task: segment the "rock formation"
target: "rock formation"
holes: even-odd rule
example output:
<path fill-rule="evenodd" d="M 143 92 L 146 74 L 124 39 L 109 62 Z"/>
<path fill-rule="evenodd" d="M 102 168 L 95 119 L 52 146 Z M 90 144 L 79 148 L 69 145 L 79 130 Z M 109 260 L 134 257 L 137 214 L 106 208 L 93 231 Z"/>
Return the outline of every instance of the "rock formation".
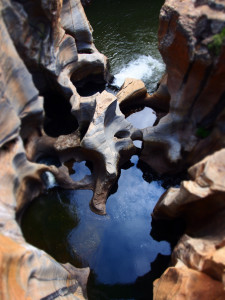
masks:
<path fill-rule="evenodd" d="M 47 171 L 52 171 L 63 185 L 67 179 L 71 186 L 70 178 L 63 167 L 59 170 L 55 167 L 35 163 L 38 157 L 34 152 L 34 148 L 40 149 L 43 143 L 42 154 L 49 153 L 45 149 L 54 148 L 62 152 L 60 146 L 65 140 L 62 135 L 57 139 L 46 136 L 43 130 L 43 97 L 56 90 L 68 105 L 71 97 L 73 103 L 78 95 L 75 87 L 70 78 L 75 82 L 91 76 L 93 81 L 95 76 L 100 77 L 104 80 L 107 73 L 105 57 L 97 51 L 93 44 L 91 28 L 86 18 L 80 1 L 71 1 L 74 5 L 68 9 L 69 1 L 52 1 L 1 1 L 0 6 L 0 40 L 1 44 L 0 57 L 1 124 L 0 147 L 0 161 L 1 169 L 0 180 L 1 184 L 0 188 L 1 202 L 0 208 L 1 220 L 1 289 L 0 294 L 2 299 L 52 299 L 63 295 L 65 299 L 84 299 L 86 295 L 86 285 L 89 272 L 89 268 L 80 270 L 68 264 L 64 265 L 58 263 L 44 252 L 26 243 L 23 237 L 17 221 L 30 201 L 43 191 L 45 184 L 42 178 L 42 174 Z M 70 15 L 79 23 L 69 28 Z M 60 181 L 64 174 L 65 179 Z"/>
<path fill-rule="evenodd" d="M 188 171 L 190 179 L 182 182 L 179 188 L 170 188 L 159 200 L 153 212 L 153 218 L 156 220 L 181 218 L 185 220 L 186 228 L 184 233 L 173 250 L 171 265 L 158 280 L 154 281 L 154 299 L 225 299 L 224 280 L 225 235 L 224 218 L 225 208 L 224 204 L 225 180 L 224 119 L 225 103 L 223 78 L 225 74 L 224 58 L 225 54 L 224 32 L 225 24 L 225 9 L 223 1 L 179 1 L 167 0 L 161 10 L 160 16 L 159 39 L 159 48 L 165 62 L 168 76 L 167 83 L 168 91 L 171 97 L 170 102 L 169 113 L 159 121 L 157 126 L 145 129 L 143 133 L 144 147 L 141 158 L 160 173 L 176 172 L 191 166 Z"/>
<path fill-rule="evenodd" d="M 175 267 L 171 267 L 155 282 L 154 291 L 154 299 L 175 299 L 185 295 L 189 299 L 223 299 L 225 296 L 224 284 L 225 256 L 225 221 L 224 223 L 225 209 L 224 195 L 225 191 L 225 150 L 223 149 L 207 157 L 189 169 L 191 180 L 182 182 L 180 188 L 170 188 L 159 200 L 153 212 L 153 217 L 157 219 L 168 218 L 183 218 L 186 222 L 186 232 L 181 238 L 172 253 L 172 263 Z M 168 294 L 168 286 L 171 286 L 171 293 Z"/>
<path fill-rule="evenodd" d="M 153 218 L 157 219 L 182 217 L 186 221 L 187 229 L 173 251 L 172 265 L 154 284 L 154 299 L 224 299 L 224 291 L 224 244 L 225 235 L 224 220 L 225 207 L 223 201 L 225 189 L 224 140 L 225 89 L 223 85 L 225 49 L 224 45 L 225 9 L 223 1 L 184 1 L 166 0 L 160 14 L 159 49 L 166 65 L 166 72 L 154 94 L 149 96 L 143 82 L 128 78 L 116 96 L 105 91 L 85 96 L 77 91 L 91 81 L 98 85 L 111 79 L 107 67 L 107 58 L 98 51 L 93 44 L 92 29 L 85 15 L 82 5 L 88 5 L 90 0 L 36 0 L 2 0 L 0 4 L 0 106 L 1 110 L 0 121 L 0 206 L 1 224 L 0 229 L 1 299 L 53 299 L 59 297 L 66 299 L 82 299 L 86 297 L 86 286 L 89 269 L 77 269 L 71 265 L 58 263 L 46 253 L 28 244 L 24 239 L 19 225 L 23 212 L 32 200 L 47 188 L 43 175 L 50 171 L 60 187 L 68 189 L 89 189 L 94 191 L 90 206 L 95 213 L 106 214 L 105 205 L 109 192 L 118 176 L 120 166 L 137 152 L 133 140 L 143 140 L 141 158 L 159 173 L 177 172 L 193 165 L 189 170 L 190 180 L 182 182 L 181 187 L 169 189 L 159 200 L 153 213 Z M 155 126 L 140 130 L 133 127 L 124 117 L 146 106 L 153 108 L 157 114 Z M 72 180 L 66 163 L 72 159 L 76 162 L 89 160 L 93 166 L 91 174 L 78 181 Z M 45 156 L 56 157 L 60 166 L 38 163 Z M 207 282 L 207 288 L 202 287 Z"/>
<path fill-rule="evenodd" d="M 158 38 L 160 52 L 165 63 L 168 76 L 167 87 L 171 98 L 169 112 L 166 116 L 162 118 L 157 126 L 148 128 L 143 132 L 144 148 L 142 152 L 141 159 L 148 163 L 155 170 L 160 173 L 177 172 L 197 162 L 209 154 L 224 147 L 224 106 L 225 92 L 223 80 L 225 73 L 224 61 L 225 55 L 224 38 L 225 18 L 224 5 L 223 1 L 179 1 L 167 0 L 161 10 Z"/>
<path fill-rule="evenodd" d="M 0 21 L 0 40 L 2 47 L 0 51 L 1 85 L 1 111 L 0 158 L 1 172 L 0 176 L 1 188 L 0 192 L 1 233 L 1 265 L 4 270 L 1 275 L 1 299 L 51 299 L 62 296 L 66 299 L 82 299 L 86 296 L 86 286 L 89 268 L 79 270 L 69 264 L 61 265 L 44 252 L 26 243 L 18 224 L 25 209 L 33 199 L 39 195 L 46 187 L 43 174 L 50 172 L 54 175 L 58 185 L 68 189 L 93 189 L 93 196 L 90 206 L 96 213 L 105 214 L 105 205 L 109 191 L 117 178 L 120 165 L 137 152 L 132 140 L 142 138 L 142 133 L 130 124 L 120 110 L 117 97 L 104 91 L 85 98 L 78 94 L 76 85 L 81 86 L 89 81 L 104 82 L 108 79 L 107 60 L 105 56 L 98 52 L 93 43 L 92 30 L 79 0 L 69 1 L 22 1 L 3 0 L 0 5 L 1 16 Z M 68 168 L 63 164 L 72 159 L 76 161 L 89 160 L 93 165 L 93 173 L 77 182 L 70 178 Z M 59 111 L 68 123 L 69 132 L 63 134 L 52 131 L 53 136 L 46 134 L 48 129 L 42 125 L 56 122 Z M 36 163 L 46 155 L 57 157 L 61 165 L 59 167 Z"/>

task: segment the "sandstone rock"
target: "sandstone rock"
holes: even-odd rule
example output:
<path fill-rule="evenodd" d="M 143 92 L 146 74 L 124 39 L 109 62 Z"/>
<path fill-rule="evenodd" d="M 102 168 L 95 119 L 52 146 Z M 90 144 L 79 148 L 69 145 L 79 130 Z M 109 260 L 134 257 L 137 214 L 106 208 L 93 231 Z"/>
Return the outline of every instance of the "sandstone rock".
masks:
<path fill-rule="evenodd" d="M 225 150 L 223 149 L 208 157 L 207 157 L 189 169 L 189 173 L 192 180 L 182 182 L 180 188 L 170 188 L 160 199 L 154 209 L 153 214 L 156 218 L 161 216 L 176 217 L 181 215 L 190 213 L 192 217 L 188 219 L 192 220 L 195 215 L 198 219 L 201 215 L 205 217 L 205 215 L 210 214 L 224 207 L 224 202 L 221 197 L 221 193 L 224 193 L 225 189 L 224 185 L 225 175 L 225 166 L 224 162 L 225 154 Z M 213 201 L 213 204 L 209 206 L 205 205 L 206 201 L 209 203 Z M 198 209 L 195 213 L 195 204 Z"/>
<path fill-rule="evenodd" d="M 129 78 L 126 79 L 123 85 L 120 90 L 117 94 L 118 102 L 119 102 L 121 111 L 126 115 L 134 110 L 139 109 L 145 107 L 149 107 L 153 109 L 158 113 L 163 112 L 164 114 L 168 113 L 169 109 L 170 96 L 168 92 L 167 85 L 167 74 L 165 74 L 160 81 L 157 90 L 151 95 L 148 94 L 144 83 L 140 80 Z"/>
<path fill-rule="evenodd" d="M 225 74 L 224 62 L 225 52 L 224 42 L 218 43 L 216 42 L 220 36 L 222 40 L 225 16 L 224 10 L 219 1 L 215 1 L 215 5 L 210 5 L 209 2 L 184 1 L 167 0 L 161 10 L 160 16 L 159 37 L 159 49 L 165 62 L 168 75 L 167 85 L 170 96 L 171 96 L 169 114 L 162 118 L 156 127 L 147 129 L 143 133 L 144 143 L 144 147 L 141 158 L 157 171 L 161 173 L 172 172 L 176 172 L 189 166 L 205 157 L 207 155 L 224 147 L 224 122 L 219 121 L 224 113 L 224 89 L 223 78 Z"/>
<path fill-rule="evenodd" d="M 83 72 L 81 77 L 86 77 L 92 73 L 97 74 L 102 73 L 104 78 L 106 63 L 105 57 L 98 52 L 93 45 L 90 27 L 79 1 L 74 1 L 73 12 L 80 19 L 75 32 L 79 42 L 77 46 L 74 36 L 66 33 L 59 23 L 62 6 L 62 1 L 28 1 L 18 2 L 5 0 L 0 3 L 0 40 L 1 44 L 0 57 L 0 105 L 1 109 L 0 122 L 1 126 L 0 141 L 0 193 L 1 197 L 0 204 L 1 227 L 0 234 L 1 245 L 0 256 L 2 270 L 0 279 L 1 283 L 0 299 L 40 299 L 60 297 L 67 299 L 86 299 L 86 285 L 89 272 L 89 268 L 79 270 L 69 264 L 63 265 L 58 263 L 44 252 L 26 243 L 18 224 L 24 210 L 29 203 L 46 188 L 42 175 L 46 172 L 52 172 L 61 186 L 67 188 L 83 188 L 94 189 L 92 176 L 85 178 L 79 182 L 75 182 L 71 179 L 65 166 L 57 167 L 34 163 L 43 155 L 50 154 L 58 156 L 62 162 L 76 153 L 78 159 L 83 159 L 80 150 L 80 136 L 79 132 L 57 138 L 48 137 L 42 132 L 43 110 L 43 98 L 39 96 L 40 93 L 44 94 L 56 88 L 67 102 L 72 97 L 71 102 L 80 97 L 70 79 L 76 70 L 81 72 L 77 49 L 82 52 L 86 42 L 93 50 L 90 58 L 86 55 L 86 66 L 88 66 L 88 73 Z M 95 68 L 95 59 L 102 69 Z M 84 28 L 85 33 L 81 34 Z"/>
<path fill-rule="evenodd" d="M 68 267 L 60 264 L 55 261 L 49 256 L 42 251 L 25 243 L 19 243 L 14 241 L 8 237 L 0 234 L 0 239 L 1 243 L 0 250 L 0 263 L 6 274 L 11 274 L 7 277 L 1 275 L 0 279 L 1 285 L 1 291 L 0 293 L 1 299 L 38 299 L 46 299 L 50 297 L 63 297 L 63 299 L 84 299 L 82 285 L 87 282 L 87 278 L 89 274 L 89 270 L 85 269 L 82 275 L 83 278 L 79 278 L 79 270 L 77 273 L 75 268 L 68 265 Z"/>
<path fill-rule="evenodd" d="M 182 266 L 183 267 L 174 268 L 172 267 L 167 269 L 162 276 L 162 277 L 154 282 L 154 300 L 186 299 L 195 300 L 221 300 L 225 298 L 225 293 L 223 285 L 218 281 L 214 280 L 208 276 L 202 273 Z"/>
<path fill-rule="evenodd" d="M 95 185 L 94 194 L 91 203 L 91 208 L 96 212 L 100 214 L 105 214 L 105 205 L 107 198 L 109 192 L 118 175 L 118 169 L 120 164 L 125 161 L 129 160 L 132 155 L 137 151 L 132 141 L 134 134 L 138 135 L 139 131 L 132 127 L 132 125 L 127 121 L 121 112 L 116 97 L 105 91 L 96 97 L 96 106 L 94 115 L 87 132 L 81 142 L 81 147 L 90 153 L 90 157 L 94 166 L 93 176 L 95 177 Z"/>
<path fill-rule="evenodd" d="M 61 23 L 66 32 L 73 36 L 76 41 L 76 42 L 78 53 L 91 53 L 96 49 L 94 49 L 92 33 L 92 29 L 87 19 L 84 11 L 81 4 L 80 0 L 64 0 L 61 12 Z"/>
<path fill-rule="evenodd" d="M 121 88 L 117 95 L 117 98 L 122 112 L 129 107 L 133 106 L 136 107 L 139 105 L 141 106 L 140 102 L 147 96 L 147 90 L 144 83 L 140 80 L 129 78 L 127 78 Z"/>
<path fill-rule="evenodd" d="M 153 212 L 153 218 L 173 218 L 180 217 L 185 219 L 186 223 L 186 232 L 178 242 L 172 253 L 172 263 L 175 267 L 169 274 L 176 274 L 176 281 L 183 282 L 186 286 L 191 279 L 192 282 L 192 274 L 193 270 L 198 270 L 200 278 L 204 273 L 210 277 L 205 280 L 214 280 L 210 283 L 213 285 L 209 299 L 223 299 L 224 294 L 218 295 L 215 287 L 221 285 L 221 289 L 224 283 L 225 258 L 225 224 L 224 220 L 225 214 L 225 207 L 224 196 L 225 188 L 224 184 L 225 180 L 225 148 L 207 157 L 189 169 L 191 180 L 182 182 L 180 188 L 170 188 L 159 200 Z M 174 293 L 171 299 L 175 299 L 182 293 L 187 294 L 187 298 L 192 299 L 198 284 L 201 291 L 201 283 L 196 281 L 196 286 L 190 286 L 188 291 L 183 291 L 184 287 L 178 286 L 172 277 L 167 278 L 167 270 L 159 281 L 159 285 L 155 293 L 155 299 L 159 299 L 163 298 L 164 292 L 164 288 L 169 285 L 173 285 Z M 180 272 L 179 266 L 176 265 L 180 262 L 189 269 L 185 272 Z M 207 299 L 203 289 L 199 295 L 199 299 Z M 163 282 L 161 287 L 160 282 Z"/>

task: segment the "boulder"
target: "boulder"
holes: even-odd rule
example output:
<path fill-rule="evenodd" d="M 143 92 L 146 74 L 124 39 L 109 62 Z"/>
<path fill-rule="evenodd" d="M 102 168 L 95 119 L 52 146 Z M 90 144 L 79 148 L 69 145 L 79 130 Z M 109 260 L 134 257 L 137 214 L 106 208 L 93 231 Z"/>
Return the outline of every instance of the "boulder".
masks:
<path fill-rule="evenodd" d="M 160 278 L 154 282 L 154 295 L 153 299 L 156 300 L 187 299 L 190 300 L 221 300 L 225 298 L 225 293 L 223 285 L 219 282 L 200 272 L 190 269 L 189 269 L 184 266 L 181 266 L 176 268 L 172 267 L 168 268 Z"/>
<path fill-rule="evenodd" d="M 183 218 L 186 222 L 186 227 L 185 232 L 178 242 L 172 253 L 172 264 L 174 267 L 170 270 L 165 272 L 159 280 L 154 295 L 155 299 L 163 299 L 165 286 L 171 286 L 173 292 L 168 299 L 174 299 L 183 293 L 191 300 L 194 295 L 199 285 L 198 299 L 207 299 L 206 292 L 201 286 L 204 281 L 199 282 L 197 277 L 194 286 L 189 285 L 189 281 L 194 283 L 193 274 L 197 274 L 199 278 L 207 278 L 204 280 L 212 282 L 208 285 L 212 285 L 209 299 L 222 299 L 224 296 L 223 292 L 220 296 L 220 292 L 224 288 L 225 268 L 225 224 L 224 220 L 225 214 L 225 203 L 224 199 L 225 187 L 225 148 L 207 157 L 189 169 L 190 180 L 182 182 L 180 188 L 170 188 L 167 192 L 162 195 L 153 211 L 153 218 L 158 219 L 164 219 Z M 185 267 L 184 271 L 179 268 L 180 262 Z M 185 286 L 189 287 L 185 291 Z"/>

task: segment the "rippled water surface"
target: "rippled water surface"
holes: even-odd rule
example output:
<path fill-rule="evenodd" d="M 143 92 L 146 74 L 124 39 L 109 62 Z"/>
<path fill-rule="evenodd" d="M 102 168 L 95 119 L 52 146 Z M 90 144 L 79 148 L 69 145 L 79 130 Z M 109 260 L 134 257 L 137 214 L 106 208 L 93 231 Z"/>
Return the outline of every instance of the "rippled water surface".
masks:
<path fill-rule="evenodd" d="M 112 73 L 115 77 L 114 85 L 121 86 L 126 77 L 131 77 L 141 79 L 145 82 L 149 92 L 154 89 L 164 70 L 164 65 L 157 48 L 157 35 L 159 11 L 164 1 L 160 0 L 144 0 L 140 1 L 134 0 L 94 0 L 92 5 L 86 9 L 87 16 L 94 30 L 94 41 L 97 49 L 106 55 L 109 59 Z"/>

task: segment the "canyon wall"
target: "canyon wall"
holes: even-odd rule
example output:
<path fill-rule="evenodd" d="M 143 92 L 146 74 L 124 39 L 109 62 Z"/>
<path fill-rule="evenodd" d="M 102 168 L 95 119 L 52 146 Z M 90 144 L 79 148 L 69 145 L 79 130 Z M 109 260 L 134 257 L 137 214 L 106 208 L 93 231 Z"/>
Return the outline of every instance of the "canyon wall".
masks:
<path fill-rule="evenodd" d="M 70 97 L 74 100 L 79 96 L 74 85 L 70 79 L 72 76 L 74 82 L 92 76 L 104 81 L 107 73 L 106 58 L 93 46 L 92 31 L 80 1 L 13 1 L 3 0 L 0 4 L 0 75 L 1 109 L 0 122 L 1 126 L 0 135 L 0 210 L 1 220 L 0 237 L 1 241 L 0 256 L 1 275 L 0 280 L 0 299 L 54 299 L 60 297 L 67 299 L 83 299 L 87 297 L 86 290 L 86 285 L 90 269 L 77 269 L 69 264 L 60 264 L 43 251 L 28 244 L 24 239 L 18 222 L 25 207 L 46 188 L 43 176 L 46 171 L 51 171 L 51 167 L 38 163 L 32 156 L 39 143 L 43 146 L 40 151 L 42 155 L 46 154 L 44 148 L 52 147 L 55 139 L 46 135 L 43 129 L 44 122 L 51 122 L 52 116 L 44 113 L 43 99 L 51 95 L 55 95 L 55 102 L 62 101 L 71 108 Z M 69 111 L 70 119 L 76 124 L 71 127 L 78 126 L 74 119 Z M 56 167 L 52 166 L 52 171 L 56 173 L 60 173 Z M 45 143 L 41 139 L 46 139 Z"/>
<path fill-rule="evenodd" d="M 209 154 L 224 147 L 224 120 L 225 92 L 223 79 L 225 75 L 224 59 L 225 55 L 224 38 L 225 18 L 223 1 L 199 1 L 166 1 L 160 12 L 160 19 L 158 35 L 158 42 L 159 50 L 166 65 L 167 78 L 167 87 L 171 98 L 169 112 L 165 117 L 161 119 L 157 126 L 148 128 L 143 132 L 144 148 L 142 152 L 141 159 L 145 161 L 159 173 L 175 173 L 197 162 Z"/>
<path fill-rule="evenodd" d="M 0 213 L 1 217 L 0 236 L 1 241 L 0 254 L 1 265 L 0 294 L 1 299 L 53 299 L 60 297 L 67 299 L 83 299 L 87 297 L 86 288 L 89 269 L 77 269 L 69 264 L 60 264 L 44 252 L 28 244 L 24 239 L 19 225 L 24 211 L 31 201 L 48 187 L 44 176 L 49 172 L 53 175 L 58 186 L 68 189 L 88 189 L 94 191 L 90 206 L 95 213 L 106 214 L 105 205 L 110 190 L 118 177 L 120 166 L 140 151 L 133 144 L 134 139 L 144 141 L 140 158 L 159 173 L 175 173 L 189 168 L 189 180 L 182 182 L 180 188 L 169 189 L 159 200 L 153 213 L 154 220 L 180 218 L 186 220 L 186 230 L 173 251 L 171 267 L 154 283 L 154 299 L 224 299 L 224 293 L 224 184 L 225 180 L 224 123 L 225 90 L 223 81 L 225 70 L 224 60 L 225 14 L 224 2 L 220 0 L 214 1 L 183 1 L 167 0 L 160 13 L 159 48 L 166 66 L 167 74 L 163 77 L 157 90 L 153 95 L 149 95 L 142 82 L 128 79 L 116 96 L 105 91 L 86 96 L 81 91 L 91 82 L 98 86 L 110 80 L 106 58 L 94 46 L 91 27 L 85 15 L 82 5 L 87 5 L 91 1 L 69 0 L 37 0 L 2 0 L 0 4 L 0 89 L 1 93 L 0 138 Z M 158 119 L 155 126 L 140 130 L 132 126 L 124 117 L 140 106 L 149 106 L 156 110 Z M 66 162 L 72 159 L 77 162 L 89 160 L 92 164 L 92 173 L 79 181 L 71 180 Z M 56 157 L 60 166 L 40 164 L 42 157 Z"/>
<path fill-rule="evenodd" d="M 224 148 L 225 138 L 225 124 L 224 120 L 225 110 L 225 10 L 224 1 L 181 1 L 167 0 L 161 10 L 160 14 L 159 37 L 159 49 L 166 65 L 167 77 L 167 86 L 170 97 L 170 107 L 167 115 L 160 120 L 158 125 L 152 128 L 147 128 L 143 134 L 144 146 L 142 157 L 149 165 L 160 173 L 177 172 L 188 167 L 189 179 L 182 182 L 179 188 L 170 188 L 159 200 L 153 212 L 153 220 L 172 219 L 180 218 L 186 221 L 186 229 L 173 251 L 171 265 L 158 280 L 154 281 L 154 299 L 225 299 L 225 293 L 225 267 L 225 224 L 224 220 L 225 206 L 225 152 Z"/>
<path fill-rule="evenodd" d="M 26 243 L 20 228 L 21 219 L 24 211 L 32 200 L 49 187 L 45 176 L 53 176 L 58 186 L 68 189 L 90 189 L 94 193 L 89 207 L 98 214 L 105 214 L 105 204 L 110 190 L 118 177 L 120 165 L 129 160 L 136 151 L 133 140 L 142 138 L 142 132 L 131 125 L 125 118 L 120 109 L 117 97 L 105 91 L 84 97 L 78 91 L 90 82 L 98 86 L 106 83 L 110 78 L 107 65 L 107 58 L 98 51 L 93 44 L 92 29 L 86 17 L 80 0 L 30 1 L 3 0 L 0 4 L 0 44 L 0 89 L 1 93 L 0 138 L 0 210 L 1 220 L 0 237 L 1 241 L 0 254 L 1 266 L 0 299 L 54 299 L 60 297 L 67 299 L 83 299 L 87 297 L 86 286 L 90 268 L 78 269 L 69 264 L 61 264 L 57 262 L 45 252 Z M 92 163 L 92 173 L 79 181 L 71 180 L 66 162 L 72 159 L 77 162 L 87 160 Z M 58 166 L 39 163 L 45 157 L 54 157 L 60 162 Z M 84 5 L 91 1 L 83 1 Z"/>

